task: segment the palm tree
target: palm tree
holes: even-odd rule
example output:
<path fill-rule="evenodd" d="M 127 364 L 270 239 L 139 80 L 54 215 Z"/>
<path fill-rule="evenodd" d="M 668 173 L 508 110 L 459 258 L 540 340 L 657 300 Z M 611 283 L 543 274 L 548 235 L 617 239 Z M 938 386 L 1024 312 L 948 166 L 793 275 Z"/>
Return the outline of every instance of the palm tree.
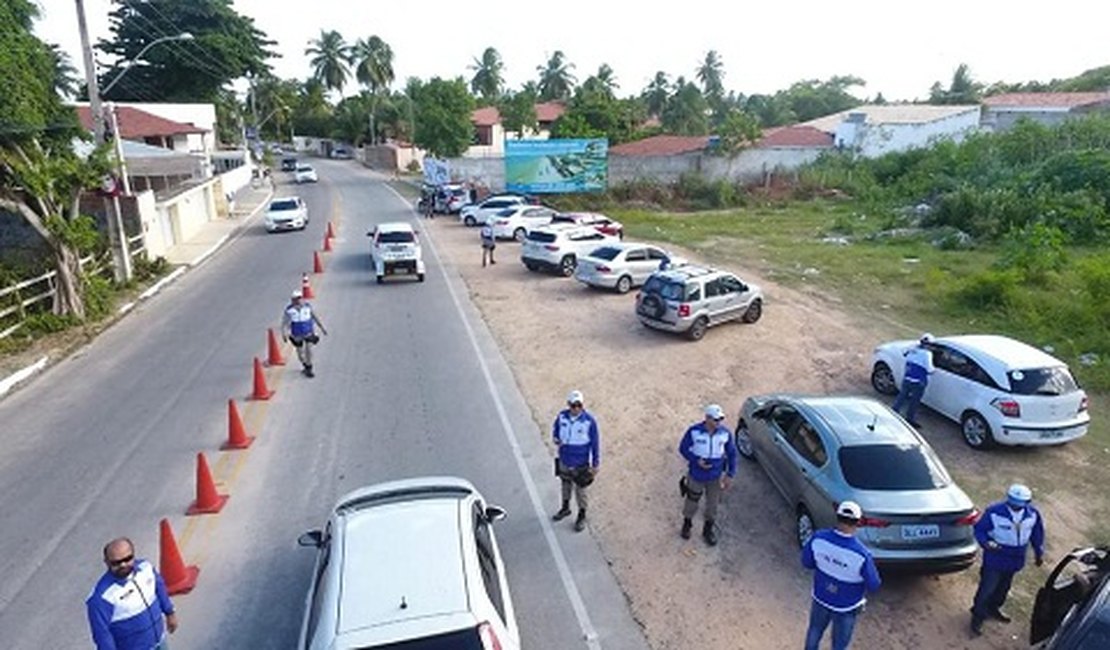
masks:
<path fill-rule="evenodd" d="M 661 115 L 665 107 L 670 94 L 670 84 L 666 74 L 662 71 L 657 71 L 652 81 L 644 90 L 642 97 L 646 104 L 649 114 L 657 117 Z"/>
<path fill-rule="evenodd" d="M 66 98 L 78 96 L 80 88 L 78 81 L 78 72 L 72 64 L 68 55 L 56 44 L 49 44 L 49 53 L 53 62 L 53 81 L 55 92 Z"/>
<path fill-rule="evenodd" d="M 352 60 L 356 66 L 355 75 L 359 82 L 368 87 L 370 94 L 370 139 L 372 144 L 376 143 L 375 115 L 379 104 L 378 99 L 382 91 L 387 91 L 395 78 L 393 67 L 393 52 L 389 45 L 379 37 L 375 35 L 367 39 L 361 39 L 357 41 L 352 50 Z"/>
<path fill-rule="evenodd" d="M 565 54 L 561 51 L 556 51 L 545 65 L 537 66 L 537 70 L 540 74 L 538 87 L 540 101 L 547 101 L 555 99 L 566 99 L 570 97 L 576 78 L 569 72 L 575 64 L 565 62 Z"/>
<path fill-rule="evenodd" d="M 607 63 L 602 63 L 595 77 L 601 86 L 608 91 L 612 96 L 619 87 L 613 70 Z"/>
<path fill-rule="evenodd" d="M 706 55 L 705 59 L 699 67 L 696 74 L 697 79 L 702 83 L 704 91 L 707 97 L 720 97 L 723 93 L 723 64 L 718 53 L 714 50 L 710 50 Z"/>
<path fill-rule="evenodd" d="M 313 69 L 313 77 L 321 81 L 327 90 L 341 91 L 350 76 L 349 64 L 350 58 L 350 49 L 339 32 L 334 30 L 328 31 L 321 30 L 320 37 L 309 41 L 309 45 L 304 54 L 313 56 L 309 63 Z"/>
<path fill-rule="evenodd" d="M 500 96 L 503 83 L 503 73 L 504 65 L 500 54 L 494 47 L 487 47 L 483 53 L 481 59 L 474 58 L 474 63 L 467 68 L 476 72 L 470 83 L 471 90 L 487 102 L 492 102 Z"/>

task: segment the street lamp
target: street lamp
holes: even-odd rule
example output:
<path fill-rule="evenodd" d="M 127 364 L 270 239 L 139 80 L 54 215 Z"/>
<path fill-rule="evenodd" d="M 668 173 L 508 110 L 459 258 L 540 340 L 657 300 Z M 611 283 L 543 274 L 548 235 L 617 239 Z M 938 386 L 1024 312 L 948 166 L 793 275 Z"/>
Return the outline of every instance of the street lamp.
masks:
<path fill-rule="evenodd" d="M 190 32 L 185 32 L 174 36 L 166 36 L 155 39 L 142 48 L 134 57 L 125 63 L 125 67 L 99 92 L 102 97 L 108 94 L 111 89 L 129 70 L 134 63 L 140 59 L 149 50 L 156 45 L 164 42 L 175 41 L 191 41 L 195 38 Z"/>

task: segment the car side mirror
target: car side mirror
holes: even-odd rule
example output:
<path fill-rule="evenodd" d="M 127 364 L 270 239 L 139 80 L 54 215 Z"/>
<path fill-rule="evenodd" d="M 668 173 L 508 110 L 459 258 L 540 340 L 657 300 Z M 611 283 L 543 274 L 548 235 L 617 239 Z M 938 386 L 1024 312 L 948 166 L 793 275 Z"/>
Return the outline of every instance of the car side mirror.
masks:
<path fill-rule="evenodd" d="M 323 534 L 321 530 L 312 530 L 304 533 L 298 538 L 298 545 L 306 547 L 314 547 L 319 548 L 323 543 Z"/>
<path fill-rule="evenodd" d="M 366 233 L 366 236 L 371 237 L 375 236 L 374 235 L 374 231 L 370 231 Z"/>
<path fill-rule="evenodd" d="M 487 521 L 492 522 L 499 521 L 507 517 L 507 511 L 502 507 L 495 505 L 488 505 L 484 511 L 484 515 Z"/>

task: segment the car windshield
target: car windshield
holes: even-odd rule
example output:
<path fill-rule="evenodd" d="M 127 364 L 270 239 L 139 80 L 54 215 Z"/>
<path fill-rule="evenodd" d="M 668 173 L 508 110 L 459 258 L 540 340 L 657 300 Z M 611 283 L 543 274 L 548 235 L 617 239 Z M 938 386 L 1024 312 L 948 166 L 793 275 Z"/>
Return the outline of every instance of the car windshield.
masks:
<path fill-rule="evenodd" d="M 839 460 L 846 482 L 855 489 L 887 491 L 918 490 L 930 490 L 943 488 L 950 484 L 951 479 L 939 461 L 927 448 L 916 444 L 878 444 L 842 447 L 839 451 Z"/>
<path fill-rule="evenodd" d="M 466 197 L 468 193 L 464 188 L 456 188 L 450 190 L 450 194 L 455 197 Z"/>
<path fill-rule="evenodd" d="M 411 243 L 415 241 L 414 233 L 406 231 L 391 231 L 381 233 L 379 239 L 380 243 Z"/>
<path fill-rule="evenodd" d="M 284 199 L 282 200 L 275 200 L 270 205 L 270 211 L 281 211 L 296 210 L 298 206 L 296 201 L 291 199 Z"/>
<path fill-rule="evenodd" d="M 416 639 L 391 643 L 384 645 L 376 645 L 371 647 L 383 650 L 481 650 L 485 647 L 476 628 L 469 628 L 461 630 Z"/>
<path fill-rule="evenodd" d="M 606 246 L 596 249 L 590 253 L 590 257 L 598 258 L 610 261 L 614 260 L 621 252 L 619 248 Z"/>
<path fill-rule="evenodd" d="M 685 288 L 684 284 L 667 280 L 659 276 L 653 276 L 648 279 L 643 288 L 643 293 L 652 293 L 657 294 L 667 300 L 672 300 L 679 301 L 684 298 Z"/>
<path fill-rule="evenodd" d="M 529 232 L 527 236 L 528 240 L 541 243 L 550 243 L 555 241 L 557 237 L 554 233 L 538 231 L 537 229 Z"/>
<path fill-rule="evenodd" d="M 297 171 L 304 172 L 310 172 L 314 169 L 310 166 L 302 165 L 297 167 Z"/>
<path fill-rule="evenodd" d="M 576 215 L 564 214 L 557 214 L 552 217 L 552 223 L 577 223 L 580 221 Z"/>
<path fill-rule="evenodd" d="M 1066 367 L 1054 367 L 1010 371 L 1008 375 L 1013 393 L 1021 395 L 1062 395 L 1078 390 L 1078 385 Z"/>

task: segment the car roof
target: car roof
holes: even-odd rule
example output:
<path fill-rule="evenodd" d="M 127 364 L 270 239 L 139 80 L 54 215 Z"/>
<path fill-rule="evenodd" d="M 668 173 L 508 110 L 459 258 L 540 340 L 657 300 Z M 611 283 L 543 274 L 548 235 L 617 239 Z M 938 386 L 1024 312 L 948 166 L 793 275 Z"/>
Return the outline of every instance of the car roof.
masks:
<path fill-rule="evenodd" d="M 671 268 L 661 271 L 656 271 L 655 274 L 669 280 L 677 282 L 685 282 L 687 279 L 720 273 L 723 271 L 693 264 L 688 264 L 678 267 Z"/>
<path fill-rule="evenodd" d="M 1011 338 L 999 335 L 979 335 L 965 335 L 936 338 L 936 342 L 949 345 L 962 352 L 967 353 L 979 360 L 986 358 L 992 361 L 1004 371 L 1024 369 L 1065 366 L 1063 362 L 1043 351 L 1025 343 Z"/>
<path fill-rule="evenodd" d="M 887 406 L 871 398 L 855 396 L 789 396 L 790 400 L 798 404 L 811 415 L 822 421 L 829 432 L 836 436 L 841 446 L 872 445 L 876 444 L 919 445 L 921 441 L 917 434 Z"/>
<path fill-rule="evenodd" d="M 575 232 L 586 232 L 591 233 L 598 232 L 593 228 L 573 223 L 564 222 L 562 223 L 552 223 L 539 225 L 531 229 L 532 231 L 547 232 L 554 234 L 563 234 Z"/>
<path fill-rule="evenodd" d="M 663 247 L 653 244 L 643 242 L 621 241 L 616 241 L 616 242 L 605 244 L 604 247 L 616 249 L 622 252 L 634 249 L 645 249 L 649 248 L 661 251 L 666 251 Z"/>
<path fill-rule="evenodd" d="M 376 225 L 376 230 L 379 232 L 414 232 L 412 225 L 406 222 L 384 222 Z"/>

